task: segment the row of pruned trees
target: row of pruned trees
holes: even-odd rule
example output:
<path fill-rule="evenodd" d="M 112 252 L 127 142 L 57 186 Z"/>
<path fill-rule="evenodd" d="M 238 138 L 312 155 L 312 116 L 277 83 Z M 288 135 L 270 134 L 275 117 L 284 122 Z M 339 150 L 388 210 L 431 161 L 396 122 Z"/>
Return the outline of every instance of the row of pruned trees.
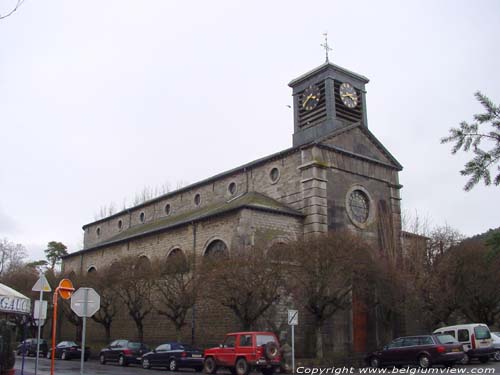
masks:
<path fill-rule="evenodd" d="M 295 306 L 309 312 L 313 321 L 317 339 L 316 350 L 318 357 L 323 357 L 322 331 L 326 322 L 338 312 L 349 307 L 354 293 L 369 304 L 387 304 L 386 311 L 392 309 L 393 300 L 385 297 L 376 301 L 371 298 L 376 288 L 383 286 L 378 295 L 383 295 L 387 289 L 381 277 L 381 271 L 385 269 L 384 262 L 365 240 L 349 232 L 336 232 L 331 234 L 294 242 L 278 244 L 270 248 L 257 246 L 233 249 L 198 259 L 178 251 L 166 259 L 156 259 L 150 263 L 147 258 L 125 257 L 105 269 L 100 269 L 80 277 L 71 277 L 77 285 L 93 286 L 101 296 L 101 310 L 92 318 L 98 323 L 103 325 L 108 341 L 111 337 L 111 329 L 119 306 L 125 306 L 129 316 L 135 323 L 139 340 L 144 338 L 144 322 L 153 311 L 164 317 L 175 327 L 179 339 L 183 327 L 189 322 L 191 310 L 196 303 L 207 303 L 223 306 L 231 311 L 243 330 L 257 329 L 262 322 L 268 327 L 272 327 L 274 307 L 281 298 L 292 298 Z"/>

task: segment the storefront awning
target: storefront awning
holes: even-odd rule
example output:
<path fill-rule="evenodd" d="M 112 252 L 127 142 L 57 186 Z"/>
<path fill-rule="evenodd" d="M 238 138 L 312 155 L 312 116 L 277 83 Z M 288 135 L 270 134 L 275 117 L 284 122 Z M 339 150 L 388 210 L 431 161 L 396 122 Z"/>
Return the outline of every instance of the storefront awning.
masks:
<path fill-rule="evenodd" d="M 13 289 L 5 285 L 0 283 L 0 312 L 22 314 L 31 314 L 31 300 L 27 297 Z"/>

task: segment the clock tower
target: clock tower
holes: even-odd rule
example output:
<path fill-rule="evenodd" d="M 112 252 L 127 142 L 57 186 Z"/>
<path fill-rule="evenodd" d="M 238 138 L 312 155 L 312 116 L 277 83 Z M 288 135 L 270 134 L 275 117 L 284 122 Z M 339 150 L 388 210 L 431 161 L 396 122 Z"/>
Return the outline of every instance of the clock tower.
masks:
<path fill-rule="evenodd" d="M 365 91 L 365 85 L 369 82 L 367 78 L 331 63 L 327 60 L 324 64 L 290 82 L 289 85 L 293 90 L 294 116 L 294 123 L 293 146 L 298 146 L 318 140 L 326 136 L 330 133 L 343 127 L 357 123 L 367 127 Z"/>

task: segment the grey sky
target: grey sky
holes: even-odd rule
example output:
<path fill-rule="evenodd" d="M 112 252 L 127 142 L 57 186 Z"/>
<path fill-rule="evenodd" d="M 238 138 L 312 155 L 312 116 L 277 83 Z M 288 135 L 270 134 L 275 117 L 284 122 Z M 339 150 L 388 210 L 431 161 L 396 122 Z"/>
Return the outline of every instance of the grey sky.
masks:
<path fill-rule="evenodd" d="M 101 206 L 114 202 L 119 208 L 145 186 L 156 186 L 168 182 L 174 187 L 178 181 L 193 182 L 291 146 L 292 121 L 290 80 L 323 63 L 322 33 L 327 30 L 333 49 L 332 62 L 370 78 L 367 96 L 369 128 L 405 167 L 401 175 L 403 207 L 429 217 L 435 225 L 446 223 L 469 235 L 500 225 L 500 188 L 479 186 L 467 194 L 461 189 L 467 180 L 458 174 L 468 155 L 449 155 L 450 145 L 439 145 L 439 140 L 453 126 L 482 110 L 472 95 L 477 89 L 500 103 L 500 1 L 233 1 L 57 1 L 27 0 L 13 16 L 0 21 L 0 236 L 26 245 L 33 259 L 43 257 L 43 248 L 49 240 L 63 241 L 73 252 L 81 247 L 82 225 L 91 221 Z M 5 13 L 15 0 L 0 0 L 0 13 Z"/>

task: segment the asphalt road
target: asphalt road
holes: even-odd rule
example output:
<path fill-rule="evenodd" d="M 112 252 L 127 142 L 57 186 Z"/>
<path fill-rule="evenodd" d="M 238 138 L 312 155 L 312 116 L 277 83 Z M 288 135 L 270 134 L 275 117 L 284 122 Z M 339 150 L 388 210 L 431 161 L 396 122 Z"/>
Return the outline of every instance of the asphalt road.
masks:
<path fill-rule="evenodd" d="M 138 365 L 131 365 L 127 367 L 121 367 L 116 364 L 111 364 L 101 365 L 97 360 L 88 360 L 84 366 L 84 375 L 152 375 L 164 373 L 168 373 L 172 375 L 179 374 L 190 375 L 201 374 L 188 369 L 177 372 L 168 372 L 164 369 L 160 368 L 148 370 L 144 370 Z M 465 366 L 457 366 L 452 369 L 457 369 L 466 368 L 466 373 L 483 374 L 500 374 L 500 362 L 490 362 L 486 364 L 475 363 Z M 56 360 L 55 375 L 80 375 L 80 361 L 76 360 L 62 361 L 64 360 Z M 50 375 L 50 360 L 44 358 L 40 358 L 39 363 L 38 375 Z M 24 375 L 34 375 L 35 358 L 29 357 L 25 357 Z M 22 358 L 18 356 L 16 359 L 16 375 L 19 375 L 22 364 Z M 399 372 L 400 374 L 413 375 L 416 369 L 409 369 L 413 372 Z M 391 369 L 388 369 L 387 374 L 398 374 Z M 494 369 L 494 372 L 486 372 L 485 369 Z M 356 370 L 353 374 L 359 374 Z M 223 372 L 229 374 L 229 372 Z"/>

